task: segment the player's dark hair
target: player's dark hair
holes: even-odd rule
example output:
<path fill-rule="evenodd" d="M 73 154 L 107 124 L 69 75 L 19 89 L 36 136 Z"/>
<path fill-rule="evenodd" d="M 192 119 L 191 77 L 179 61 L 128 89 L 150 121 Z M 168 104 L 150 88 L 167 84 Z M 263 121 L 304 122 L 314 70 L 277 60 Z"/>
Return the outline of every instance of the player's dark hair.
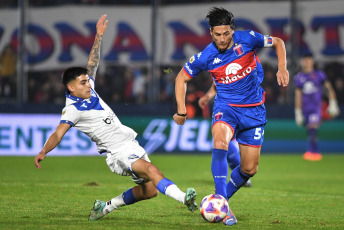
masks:
<path fill-rule="evenodd" d="M 305 53 L 300 56 L 303 58 L 313 58 L 313 54 L 309 52 Z"/>
<path fill-rule="evenodd" d="M 67 69 L 66 69 L 62 75 L 61 78 L 63 84 L 67 87 L 67 84 L 75 79 L 79 76 L 83 74 L 86 75 L 88 71 L 86 68 L 80 67 L 71 67 Z"/>
<path fill-rule="evenodd" d="M 212 28 L 216 26 L 225 25 L 229 25 L 231 29 L 234 29 L 234 15 L 229 11 L 221 7 L 212 7 L 214 8 L 210 9 L 206 17 L 206 18 L 208 21 L 210 27 Z"/>

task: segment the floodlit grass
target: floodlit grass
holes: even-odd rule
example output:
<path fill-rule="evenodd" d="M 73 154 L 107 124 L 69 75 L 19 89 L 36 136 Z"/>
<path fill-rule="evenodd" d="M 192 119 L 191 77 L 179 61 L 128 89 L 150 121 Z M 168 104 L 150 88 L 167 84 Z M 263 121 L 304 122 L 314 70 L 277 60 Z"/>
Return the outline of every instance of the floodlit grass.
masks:
<path fill-rule="evenodd" d="M 92 222 L 87 220 L 89 212 L 95 199 L 107 200 L 120 194 L 134 185 L 129 177 L 122 177 L 111 173 L 106 164 L 104 157 L 56 157 L 48 156 L 42 164 L 42 170 L 36 170 L 33 161 L 34 157 L 0 157 L 0 229 L 180 229 L 221 229 L 226 227 L 221 223 L 217 224 L 206 223 L 201 217 L 198 211 L 194 213 L 189 212 L 185 206 L 161 194 L 156 198 L 118 209 L 98 221 Z M 343 184 L 344 174 L 344 155 L 325 155 L 321 162 L 305 162 L 300 155 L 262 155 L 258 173 L 252 180 L 253 188 L 241 188 L 230 201 L 230 205 L 238 220 L 238 224 L 230 228 L 237 229 L 344 229 L 344 188 Z M 187 187 L 194 187 L 198 194 L 197 200 L 199 204 L 204 196 L 213 192 L 214 188 L 210 168 L 211 156 L 199 155 L 162 155 L 154 154 L 150 158 L 163 172 L 165 176 L 175 182 L 184 192 Z"/>

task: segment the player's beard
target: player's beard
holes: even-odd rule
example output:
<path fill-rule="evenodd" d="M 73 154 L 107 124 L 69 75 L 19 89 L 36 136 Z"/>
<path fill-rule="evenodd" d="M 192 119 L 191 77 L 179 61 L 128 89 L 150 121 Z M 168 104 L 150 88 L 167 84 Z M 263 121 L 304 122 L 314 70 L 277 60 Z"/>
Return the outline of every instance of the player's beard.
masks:
<path fill-rule="evenodd" d="M 217 46 L 217 48 L 220 53 L 224 52 L 229 49 L 231 43 L 233 38 L 232 37 L 228 44 L 225 48 L 221 49 Z"/>

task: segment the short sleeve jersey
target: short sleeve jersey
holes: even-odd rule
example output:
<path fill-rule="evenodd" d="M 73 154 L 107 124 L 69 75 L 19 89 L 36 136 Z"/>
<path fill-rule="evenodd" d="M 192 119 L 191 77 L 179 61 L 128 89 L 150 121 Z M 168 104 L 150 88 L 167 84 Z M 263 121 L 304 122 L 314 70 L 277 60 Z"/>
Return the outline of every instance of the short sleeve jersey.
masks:
<path fill-rule="evenodd" d="M 122 147 L 124 142 L 135 139 L 137 133 L 129 127 L 122 125 L 118 118 L 111 109 L 97 94 L 94 89 L 94 79 L 90 76 L 91 90 L 91 98 L 87 99 L 79 98 L 66 93 L 66 105 L 63 110 L 60 123 L 67 123 L 76 128 L 90 137 L 92 141 L 96 143 L 99 152 L 109 151 L 113 151 Z"/>
<path fill-rule="evenodd" d="M 295 87 L 300 88 L 302 91 L 302 110 L 305 111 L 315 111 L 320 109 L 321 108 L 322 96 L 323 85 L 326 80 L 326 76 L 324 72 L 317 70 L 312 71 L 314 72 L 309 73 L 305 73 L 301 72 L 296 75 L 294 79 L 294 81 Z"/>
<path fill-rule="evenodd" d="M 272 47 L 272 37 L 263 35 L 251 30 L 245 31 L 235 31 L 233 35 L 233 46 L 224 52 L 219 52 L 214 42 L 209 44 L 203 51 L 191 57 L 189 61 L 184 65 L 183 69 L 189 77 L 194 78 L 203 70 L 209 71 L 216 85 L 217 94 L 215 100 L 221 103 L 226 103 L 232 106 L 244 107 L 260 105 L 260 104 L 264 103 L 264 97 L 265 93 L 263 89 L 260 85 L 262 83 L 264 75 L 263 69 L 256 53 L 254 49 L 265 47 Z"/>

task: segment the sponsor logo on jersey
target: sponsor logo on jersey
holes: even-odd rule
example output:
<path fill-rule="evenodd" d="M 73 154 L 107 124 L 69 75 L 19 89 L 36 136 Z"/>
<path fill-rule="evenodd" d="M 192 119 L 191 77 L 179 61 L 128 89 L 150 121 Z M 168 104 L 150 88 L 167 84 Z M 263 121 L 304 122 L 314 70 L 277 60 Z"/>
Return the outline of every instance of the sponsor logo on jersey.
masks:
<path fill-rule="evenodd" d="M 195 59 L 195 57 L 193 55 L 189 60 L 190 63 L 193 63 Z"/>
<path fill-rule="evenodd" d="M 321 90 L 311 81 L 306 81 L 304 85 L 303 84 L 302 92 L 305 94 L 313 94 L 318 92 Z"/>
<path fill-rule="evenodd" d="M 236 56 L 241 56 L 244 52 L 244 50 L 241 44 L 237 45 L 233 48 L 233 50 Z"/>
<path fill-rule="evenodd" d="M 238 71 L 239 70 L 243 68 L 238 64 L 236 63 L 232 63 L 228 65 L 226 69 L 226 76 L 225 78 L 221 78 L 221 80 L 223 84 L 227 84 L 235 82 L 250 74 L 252 72 L 252 68 L 250 66 L 248 67 L 242 72 L 238 74 L 237 75 Z M 230 76 L 228 75 L 233 75 L 234 73 L 234 76 Z"/>
<path fill-rule="evenodd" d="M 255 37 L 255 35 L 254 31 L 251 31 L 250 34 Z"/>
<path fill-rule="evenodd" d="M 111 119 L 109 118 L 104 119 L 102 120 L 107 124 L 111 124 Z"/>
<path fill-rule="evenodd" d="M 239 58 L 236 59 L 231 62 L 226 62 L 224 59 L 222 63 L 219 63 L 224 65 L 209 71 L 216 82 L 222 84 L 230 84 L 235 82 L 245 77 L 250 75 L 254 71 L 257 66 L 257 62 L 255 58 L 254 57 L 254 53 L 252 52 L 248 52 L 247 54 L 243 55 Z M 235 57 L 234 53 L 231 55 Z"/>
<path fill-rule="evenodd" d="M 222 62 L 222 60 L 218 58 L 216 58 L 213 60 L 213 64 L 217 64 L 221 62 Z"/>
<path fill-rule="evenodd" d="M 214 115 L 215 120 L 217 120 L 222 119 L 223 115 L 223 113 L 221 112 L 219 112 Z"/>
<path fill-rule="evenodd" d="M 130 160 L 136 159 L 140 157 L 136 156 L 138 155 L 132 154 L 127 158 Z"/>
<path fill-rule="evenodd" d="M 230 63 L 226 68 L 226 75 L 229 75 L 234 74 L 234 75 L 238 73 L 238 70 L 242 69 L 242 66 L 240 64 L 236 63 Z"/>

